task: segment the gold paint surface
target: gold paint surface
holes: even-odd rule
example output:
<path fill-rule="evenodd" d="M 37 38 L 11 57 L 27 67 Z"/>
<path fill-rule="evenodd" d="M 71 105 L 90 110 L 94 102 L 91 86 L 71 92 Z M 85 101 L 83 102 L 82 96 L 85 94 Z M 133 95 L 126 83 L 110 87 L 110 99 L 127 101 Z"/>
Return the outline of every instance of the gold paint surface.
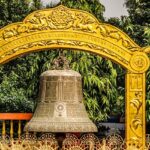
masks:
<path fill-rule="evenodd" d="M 140 149 L 144 150 L 145 144 L 146 133 L 145 132 L 145 73 L 137 74 L 131 73 L 127 73 L 126 76 L 126 132 L 126 142 L 137 143 L 138 143 Z"/>

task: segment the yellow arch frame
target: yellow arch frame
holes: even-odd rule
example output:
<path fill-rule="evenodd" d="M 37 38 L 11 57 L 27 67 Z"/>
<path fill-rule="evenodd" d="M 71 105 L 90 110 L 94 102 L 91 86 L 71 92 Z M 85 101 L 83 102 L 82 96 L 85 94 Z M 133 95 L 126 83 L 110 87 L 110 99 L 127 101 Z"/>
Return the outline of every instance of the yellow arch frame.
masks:
<path fill-rule="evenodd" d="M 14 23 L 9 25 L 5 27 L 0 30 L 0 64 L 3 64 L 23 54 L 35 51 L 44 50 L 52 48 L 68 48 L 77 49 L 94 53 L 103 57 L 110 59 L 118 64 L 122 65 L 127 71 L 126 76 L 126 141 L 132 144 L 134 143 L 141 147 L 138 149 L 144 149 L 145 143 L 145 73 L 149 67 L 150 61 L 147 55 L 150 51 L 150 47 L 144 48 L 140 47 L 130 39 L 127 35 L 117 28 L 108 24 L 101 23 L 92 15 L 86 12 L 80 10 L 70 9 L 61 5 L 57 7 L 50 9 L 36 11 L 32 13 L 25 18 L 23 22 Z"/>

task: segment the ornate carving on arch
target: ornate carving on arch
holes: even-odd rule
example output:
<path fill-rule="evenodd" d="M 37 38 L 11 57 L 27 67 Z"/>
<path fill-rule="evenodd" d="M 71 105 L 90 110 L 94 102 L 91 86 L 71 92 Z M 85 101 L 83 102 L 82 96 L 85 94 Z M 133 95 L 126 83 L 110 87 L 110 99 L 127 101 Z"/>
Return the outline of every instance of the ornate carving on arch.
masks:
<path fill-rule="evenodd" d="M 0 60 L 1 59 L 8 56 L 18 52 L 20 51 L 24 51 L 29 49 L 31 48 L 38 47 L 42 48 L 46 46 L 51 46 L 56 44 L 57 45 L 67 45 L 74 46 L 78 47 L 76 46 L 83 48 L 81 47 L 91 49 L 98 51 L 102 51 L 102 52 L 112 56 L 113 57 L 115 57 L 122 62 L 128 65 L 129 62 L 124 58 L 118 55 L 118 54 L 107 49 L 105 49 L 95 44 L 89 43 L 78 41 L 72 40 L 68 41 L 62 40 L 42 40 L 44 41 L 40 41 L 26 44 L 11 50 L 4 53 L 0 56 Z"/>
<path fill-rule="evenodd" d="M 130 101 L 130 105 L 134 107 L 132 108 L 135 109 L 136 113 L 136 115 L 138 115 L 140 110 L 142 106 L 142 100 L 141 102 L 142 93 L 138 91 L 138 92 L 135 93 L 135 98 L 134 98 Z"/>
<path fill-rule="evenodd" d="M 40 47 L 42 43 L 42 48 L 48 48 L 47 46 L 53 44 L 43 44 L 43 38 L 47 40 L 50 34 L 54 33 L 53 35 L 61 33 L 65 34 L 68 33 L 72 33 L 74 37 L 73 38 L 78 41 L 77 39 L 84 42 L 79 42 L 77 46 L 88 47 L 94 50 L 98 50 L 109 55 L 112 60 L 116 61 L 122 64 L 126 68 L 132 71 L 137 72 L 143 72 L 147 70 L 149 65 L 149 61 L 143 49 L 133 42 L 127 35 L 117 28 L 108 24 L 103 23 L 99 23 L 97 19 L 92 15 L 86 12 L 80 10 L 70 9 L 61 5 L 52 9 L 42 10 L 36 11 L 31 14 L 25 18 L 23 22 L 11 24 L 7 26 L 0 30 L 0 58 L 5 58 L 3 57 L 8 56 L 14 55 L 20 50 L 25 48 L 23 47 L 28 47 L 32 46 L 31 52 L 34 51 L 35 44 Z M 72 37 L 67 37 L 63 36 L 66 41 L 55 41 L 51 38 L 59 47 L 60 43 L 65 45 L 70 44 L 75 46 Z M 22 39 L 22 49 L 18 43 L 16 47 L 11 49 L 13 41 L 20 41 Z M 24 38 L 35 35 L 34 41 L 28 42 Z M 93 41 L 88 43 L 84 38 L 83 35 L 89 36 Z M 41 41 L 37 43 L 41 34 Z M 94 42 L 98 42 L 97 37 L 99 40 L 100 45 Z M 129 57 L 133 54 L 132 58 Z M 101 44 L 105 42 L 107 44 Z M 103 48 L 102 50 L 101 45 Z M 60 39 L 60 37 L 57 38 Z M 129 61 L 130 58 L 130 62 Z"/>
<path fill-rule="evenodd" d="M 60 30 L 68 30 L 72 31 L 83 32 L 91 34 L 95 36 L 102 37 L 106 40 L 119 46 L 130 51 L 135 51 L 140 50 L 140 47 L 131 40 L 127 35 L 117 28 L 108 24 L 100 23 L 98 21 L 95 17 L 88 13 L 83 11 L 79 10 L 70 9 L 61 5 L 53 9 L 41 10 L 34 12 L 28 16 L 26 18 L 23 22 L 24 23 L 18 23 L 7 26 L 3 29 L 0 32 L 0 43 L 2 42 L 6 42 L 10 40 L 13 40 L 13 38 L 17 38 L 21 36 L 25 36 L 25 35 L 34 33 L 35 32 L 45 31 Z"/>
<path fill-rule="evenodd" d="M 139 135 L 138 130 L 141 130 L 143 126 L 142 120 L 140 112 L 142 108 L 142 103 L 143 95 L 141 91 L 137 91 L 137 93 L 135 90 L 134 94 L 135 94 L 134 98 L 130 101 L 130 107 L 131 107 L 133 112 L 134 112 L 133 115 L 134 113 L 132 120 L 131 118 L 130 126 L 131 130 L 137 138 L 141 139 L 142 137 L 141 132 Z M 135 112 L 133 111 L 135 110 Z"/>
<path fill-rule="evenodd" d="M 24 23 L 16 24 L 6 27 L 6 28 L 1 34 L 1 40 L 8 40 L 11 38 L 24 34 L 31 32 L 45 31 L 48 30 L 66 30 L 79 31 L 91 33 L 96 33 L 98 28 L 99 24 L 95 17 L 94 17 L 90 14 L 86 12 L 84 12 L 77 10 L 70 9 L 61 5 L 60 6 L 52 9 L 46 10 L 37 11 L 29 15 L 23 22 Z"/>
<path fill-rule="evenodd" d="M 134 52 L 132 58 L 131 56 L 131 61 L 130 62 L 131 68 L 137 72 L 145 72 L 149 67 L 149 59 L 147 55 L 145 53 L 141 52 Z"/>
<path fill-rule="evenodd" d="M 126 127 L 127 133 L 127 141 L 130 141 L 135 144 L 138 143 L 140 149 L 144 148 L 145 144 L 145 82 L 145 73 L 130 73 L 128 72 L 126 76 L 127 77 L 126 84 L 127 82 L 126 94 L 127 98 L 126 105 L 126 110 L 127 108 L 126 114 L 127 120 L 126 124 L 127 128 Z"/>
<path fill-rule="evenodd" d="M 131 120 L 131 122 L 130 127 L 132 132 L 134 133 L 135 137 L 139 138 L 140 140 L 142 138 L 142 134 L 140 133 L 138 133 L 138 129 L 143 127 L 143 122 L 142 124 L 141 118 L 138 117 L 140 116 L 135 116 L 135 118 Z"/>

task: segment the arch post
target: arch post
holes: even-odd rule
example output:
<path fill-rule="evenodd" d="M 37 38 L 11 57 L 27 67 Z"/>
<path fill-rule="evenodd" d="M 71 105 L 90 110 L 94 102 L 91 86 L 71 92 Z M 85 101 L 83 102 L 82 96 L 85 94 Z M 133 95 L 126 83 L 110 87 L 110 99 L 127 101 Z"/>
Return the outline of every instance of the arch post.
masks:
<path fill-rule="evenodd" d="M 146 128 L 145 123 L 145 84 L 145 73 L 133 73 L 127 72 L 126 77 L 126 125 L 125 123 L 126 129 L 126 140 L 128 148 L 129 149 L 134 145 L 138 149 L 144 150 L 145 146 L 145 133 Z"/>

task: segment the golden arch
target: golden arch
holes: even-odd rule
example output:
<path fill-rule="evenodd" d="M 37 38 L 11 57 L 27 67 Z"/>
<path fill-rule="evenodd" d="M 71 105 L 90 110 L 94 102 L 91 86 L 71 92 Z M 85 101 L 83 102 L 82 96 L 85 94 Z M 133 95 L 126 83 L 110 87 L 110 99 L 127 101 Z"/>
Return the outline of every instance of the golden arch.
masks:
<path fill-rule="evenodd" d="M 117 28 L 113 26 L 99 22 L 95 17 L 88 13 L 83 11 L 71 9 L 65 7 L 61 5 L 57 7 L 52 9 L 35 11 L 25 18 L 23 22 L 20 22 L 8 25 L 0 30 L 0 64 L 3 64 L 23 54 L 35 51 L 43 50 L 51 48 L 67 48 L 78 49 L 91 52 L 100 55 L 109 59 L 123 66 L 127 70 L 126 79 L 126 141 L 132 144 L 138 143 L 140 149 L 144 149 L 145 143 L 145 73 L 149 67 L 150 61 L 146 53 L 149 53 L 150 49 L 149 47 L 145 48 L 140 47 L 130 39 L 127 35 Z"/>

